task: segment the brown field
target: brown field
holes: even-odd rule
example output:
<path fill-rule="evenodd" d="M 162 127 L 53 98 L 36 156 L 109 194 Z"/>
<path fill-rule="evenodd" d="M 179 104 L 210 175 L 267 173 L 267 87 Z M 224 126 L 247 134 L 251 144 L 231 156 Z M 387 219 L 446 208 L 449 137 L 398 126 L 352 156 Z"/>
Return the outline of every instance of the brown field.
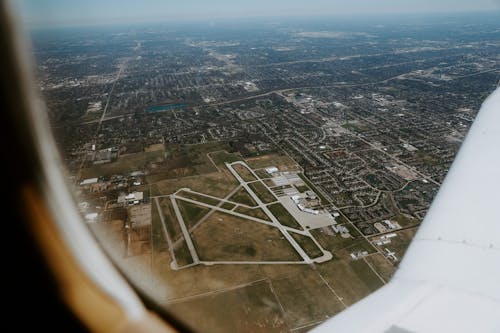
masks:
<path fill-rule="evenodd" d="M 163 143 L 159 143 L 157 144 L 153 144 L 149 146 L 144 149 L 145 152 L 162 151 L 166 150 L 165 149 L 165 147 Z"/>
<path fill-rule="evenodd" d="M 167 310 L 172 312 L 176 316 L 180 318 L 195 330 L 201 332 L 289 332 L 281 313 L 279 305 L 268 283 L 264 281 L 260 281 L 241 288 L 219 292 L 168 305 Z"/>
<path fill-rule="evenodd" d="M 394 265 L 380 253 L 377 253 L 366 257 L 365 260 L 369 263 L 386 282 L 388 282 L 394 273 L 396 269 Z"/>
<path fill-rule="evenodd" d="M 247 220 L 227 214 L 219 212 L 215 212 L 202 224 L 197 229 L 192 232 L 192 238 L 201 261 L 301 261 L 300 257 L 287 241 L 283 239 L 281 234 L 278 229 L 264 224 Z"/>
<path fill-rule="evenodd" d="M 257 169 L 264 168 L 270 166 L 276 166 L 281 171 L 301 170 L 296 162 L 286 155 L 274 153 L 274 154 L 263 155 L 261 156 L 249 158 L 246 159 L 247 164 L 253 169 Z"/>
<path fill-rule="evenodd" d="M 262 270 L 266 277 L 272 280 L 277 280 L 285 278 L 292 276 L 296 276 L 301 274 L 304 272 L 311 270 L 311 265 L 293 264 L 287 265 L 264 265 L 260 266 Z"/>
<path fill-rule="evenodd" d="M 403 228 L 412 225 L 418 224 L 420 221 L 410 216 L 402 215 L 404 214 L 399 214 L 392 218 L 392 220 L 394 220 Z"/>
<path fill-rule="evenodd" d="M 308 269 L 298 274 L 289 276 L 278 280 L 273 280 L 272 283 L 278 299 L 283 307 L 285 312 L 285 319 L 290 328 L 300 327 L 306 324 L 320 320 L 324 320 L 334 315 L 344 309 L 342 304 L 314 270 Z"/>
<path fill-rule="evenodd" d="M 154 264 L 155 274 L 159 279 L 160 286 L 166 287 L 167 291 L 162 295 L 156 295 L 155 300 L 164 305 L 168 302 L 182 298 L 227 288 L 232 288 L 258 280 L 265 278 L 260 270 L 259 265 L 217 265 L 211 266 L 199 265 L 179 270 L 172 270 L 170 267 L 170 254 L 165 251 L 154 253 Z"/>
<path fill-rule="evenodd" d="M 363 260 L 352 261 L 344 260 L 333 260 L 321 264 L 317 264 L 318 271 L 322 274 L 325 279 L 348 306 L 350 305 L 366 296 L 380 287 L 382 283 Z"/>

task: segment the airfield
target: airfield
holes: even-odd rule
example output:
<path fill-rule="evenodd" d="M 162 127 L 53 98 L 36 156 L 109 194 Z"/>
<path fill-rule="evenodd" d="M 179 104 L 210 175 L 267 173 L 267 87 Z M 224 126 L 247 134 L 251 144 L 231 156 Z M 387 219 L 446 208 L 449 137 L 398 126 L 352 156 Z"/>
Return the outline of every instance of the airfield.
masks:
<path fill-rule="evenodd" d="M 92 228 L 114 240 L 120 250 L 116 258 L 132 276 L 136 276 L 159 303 L 172 313 L 207 331 L 235 331 L 234 322 L 246 331 L 301 332 L 312 328 L 385 284 L 396 269 L 381 247 L 359 232 L 343 215 L 339 215 L 321 192 L 304 176 L 302 168 L 290 157 L 280 152 L 245 157 L 236 152 L 230 152 L 227 144 L 223 142 L 192 145 L 155 145 L 144 151 L 120 156 L 117 162 L 94 166 L 84 170 L 86 176 L 91 177 L 95 174 L 127 174 L 143 169 L 142 184 L 131 187 L 137 192 L 143 192 L 143 202 L 121 208 L 114 199 L 105 203 L 104 222 L 91 224 Z M 124 228 L 133 212 L 150 220 L 150 231 L 143 233 L 141 228 Z M 411 239 L 413 230 L 403 229 L 390 241 L 404 250 Z M 196 316 L 191 313 L 206 313 L 210 320 Z M 381 232 L 378 242 L 386 241 Z M 352 254 L 363 254 L 354 259 Z M 395 249 L 398 256 L 403 254 Z"/>

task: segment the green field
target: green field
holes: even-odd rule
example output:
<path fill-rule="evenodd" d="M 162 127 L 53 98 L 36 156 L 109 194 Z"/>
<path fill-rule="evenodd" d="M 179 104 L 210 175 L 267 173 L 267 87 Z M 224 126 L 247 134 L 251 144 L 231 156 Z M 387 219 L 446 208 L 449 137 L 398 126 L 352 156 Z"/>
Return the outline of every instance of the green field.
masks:
<path fill-rule="evenodd" d="M 160 252 L 168 250 L 168 246 L 167 244 L 163 227 L 161 224 L 161 220 L 155 202 L 153 202 L 151 207 L 152 211 L 151 210 L 152 226 L 152 245 L 153 252 Z"/>
<path fill-rule="evenodd" d="M 271 221 L 270 219 L 264 211 L 260 208 L 249 208 L 241 206 L 239 206 L 233 211 L 243 214 L 251 216 L 257 218 L 269 221 Z"/>
<path fill-rule="evenodd" d="M 192 258 L 184 238 L 169 198 L 161 198 L 159 201 L 167 231 L 170 238 L 174 245 L 173 250 L 178 265 L 183 266 L 193 262 Z M 152 229 L 153 233 L 153 250 L 160 252 L 163 250 L 167 250 L 168 246 L 166 242 L 164 231 L 161 225 L 161 221 L 158 215 L 157 210 L 156 203 L 153 203 L 152 207 L 153 211 L 152 213 L 153 223 Z"/>
<path fill-rule="evenodd" d="M 193 259 L 190 252 L 186 242 L 183 237 L 183 239 L 178 241 L 174 243 L 174 253 L 176 260 L 178 266 L 181 267 L 193 263 Z"/>
<path fill-rule="evenodd" d="M 223 172 L 217 172 L 196 176 L 185 177 L 174 179 L 156 179 L 156 175 L 150 176 L 152 175 L 146 176 L 147 181 L 155 183 L 151 185 L 152 195 L 167 195 L 175 192 L 181 187 L 189 188 L 194 191 L 207 194 L 218 197 L 223 197 L 230 193 L 235 188 L 239 185 L 237 181 L 230 173 L 227 169 Z"/>
<path fill-rule="evenodd" d="M 229 200 L 238 203 L 253 207 L 257 205 L 255 201 L 250 195 L 244 188 L 242 188 L 232 196 Z"/>
<path fill-rule="evenodd" d="M 254 170 L 255 174 L 261 179 L 264 179 L 272 177 L 266 172 L 266 171 L 262 169 L 257 169 L 259 170 Z"/>
<path fill-rule="evenodd" d="M 232 165 L 232 167 L 239 175 L 245 182 L 248 182 L 257 180 L 250 170 L 245 166 L 240 164 L 236 164 Z"/>
<path fill-rule="evenodd" d="M 172 241 L 182 238 L 182 232 L 179 225 L 169 197 L 165 197 L 159 199 L 160 206 L 167 231 Z M 152 207 L 156 210 L 156 202 Z"/>
<path fill-rule="evenodd" d="M 203 174 L 217 171 L 216 167 L 208 157 L 207 153 L 218 150 L 227 148 L 227 144 L 222 142 L 211 142 L 207 143 L 190 145 L 184 144 L 185 145 L 171 144 L 166 146 L 166 167 L 174 169 L 186 169 L 184 168 L 192 169 L 193 174 Z"/>
<path fill-rule="evenodd" d="M 267 207 L 271 212 L 278 220 L 282 225 L 287 226 L 294 229 L 303 230 L 303 229 L 300 225 L 295 219 L 286 209 L 281 203 L 276 203 L 268 206 Z"/>
<path fill-rule="evenodd" d="M 292 232 L 288 232 L 293 238 L 302 248 L 311 259 L 313 259 L 319 257 L 323 255 L 323 253 L 309 236 L 305 236 L 297 233 Z"/>
<path fill-rule="evenodd" d="M 295 185 L 295 187 L 297 190 L 298 191 L 301 193 L 303 193 L 309 190 L 309 187 L 305 185 Z"/>
<path fill-rule="evenodd" d="M 186 191 L 181 191 L 176 194 L 179 196 L 198 201 L 204 203 L 214 206 L 218 205 L 220 201 L 219 200 L 192 192 Z"/>
<path fill-rule="evenodd" d="M 182 216 L 186 225 L 189 229 L 195 225 L 198 221 L 211 210 L 208 208 L 197 205 L 178 199 L 177 198 L 177 203 Z"/>
<path fill-rule="evenodd" d="M 236 205 L 228 202 L 224 202 L 220 207 L 224 209 L 229 210 L 233 209 Z"/>
<path fill-rule="evenodd" d="M 241 155 L 234 153 L 229 153 L 226 151 L 221 150 L 219 151 L 213 151 L 209 153 L 209 154 L 211 158 L 217 166 L 222 167 L 220 166 L 225 167 L 224 164 L 226 163 L 230 163 L 238 161 L 240 161 L 243 159 Z"/>
<path fill-rule="evenodd" d="M 122 155 L 118 157 L 117 161 L 109 163 L 95 165 L 81 169 L 80 177 L 83 179 L 104 176 L 108 176 L 116 174 L 127 174 L 131 172 L 145 169 L 149 162 L 159 162 L 163 161 L 163 151 L 154 151 L 150 152 L 144 152 Z"/>
<path fill-rule="evenodd" d="M 271 194 L 264 184 L 260 181 L 259 181 L 248 184 L 248 185 L 259 198 L 263 203 L 269 203 L 273 202 L 277 200 L 274 196 L 275 195 Z"/>

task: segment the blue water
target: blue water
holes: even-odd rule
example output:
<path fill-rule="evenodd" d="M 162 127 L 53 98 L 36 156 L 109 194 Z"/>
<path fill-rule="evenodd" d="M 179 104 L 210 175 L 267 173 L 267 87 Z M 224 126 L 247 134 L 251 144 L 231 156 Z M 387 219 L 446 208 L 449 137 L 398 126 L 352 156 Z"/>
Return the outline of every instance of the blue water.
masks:
<path fill-rule="evenodd" d="M 175 109 L 179 109 L 187 106 L 187 104 L 179 103 L 175 104 L 170 104 L 162 105 L 150 106 L 146 108 L 146 112 L 154 112 L 171 110 Z"/>

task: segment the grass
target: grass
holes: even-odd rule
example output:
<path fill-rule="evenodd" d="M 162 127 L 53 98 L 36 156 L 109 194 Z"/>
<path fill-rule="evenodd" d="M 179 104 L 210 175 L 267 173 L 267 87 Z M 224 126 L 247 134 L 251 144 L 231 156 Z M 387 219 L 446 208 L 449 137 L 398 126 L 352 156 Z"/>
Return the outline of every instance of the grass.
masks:
<path fill-rule="evenodd" d="M 193 226 L 204 216 L 211 210 L 205 207 L 199 206 L 182 200 L 176 199 L 177 203 L 182 216 L 189 230 Z"/>
<path fill-rule="evenodd" d="M 171 144 L 166 146 L 166 154 L 167 168 L 188 168 L 192 169 L 194 174 L 203 174 L 218 171 L 212 162 L 208 157 L 207 153 L 217 150 L 227 148 L 227 144 L 220 142 L 210 142 L 208 143 L 189 145 L 185 144 L 183 145 Z M 171 163 L 167 162 L 171 161 Z"/>
<path fill-rule="evenodd" d="M 416 152 L 415 156 L 418 160 L 427 165 L 431 165 L 430 166 L 438 164 L 440 161 L 439 157 L 432 153 L 425 152 L 421 150 L 420 150 Z"/>
<path fill-rule="evenodd" d="M 219 200 L 209 197 L 201 195 L 197 193 L 186 191 L 182 191 L 177 193 L 177 195 L 200 202 L 215 206 L 220 202 Z"/>
<path fill-rule="evenodd" d="M 271 281 L 277 297 L 283 308 L 288 326 L 291 328 L 302 326 L 306 324 L 323 320 L 343 310 L 343 306 L 337 298 L 314 270 L 310 269 L 304 269 L 295 274 L 290 274 L 283 278 Z"/>
<path fill-rule="evenodd" d="M 309 257 L 312 259 L 319 257 L 323 255 L 323 253 L 309 236 L 305 236 L 297 233 L 292 232 L 288 233 L 293 237 L 295 241 L 299 244 Z"/>
<path fill-rule="evenodd" d="M 229 200 L 238 203 L 253 207 L 257 205 L 255 201 L 244 188 L 242 188 L 234 194 Z"/>
<path fill-rule="evenodd" d="M 380 279 L 368 265 L 364 260 L 356 260 L 349 263 L 356 275 L 360 277 L 360 278 L 370 290 L 375 290 L 381 287 L 383 283 Z"/>
<path fill-rule="evenodd" d="M 160 206 L 167 231 L 169 235 L 171 240 L 174 241 L 182 237 L 182 232 L 179 225 L 174 211 L 171 203 L 170 198 L 167 197 L 159 199 Z M 156 203 L 154 203 L 154 207 L 156 210 Z"/>
<path fill-rule="evenodd" d="M 259 198 L 263 203 L 270 203 L 276 201 L 276 199 L 273 194 L 271 194 L 265 185 L 260 181 L 256 182 L 254 182 L 247 185 L 252 189 L 252 190 Z"/>
<path fill-rule="evenodd" d="M 172 242 L 174 243 L 173 250 L 177 264 L 181 266 L 187 265 L 193 262 L 193 260 L 183 236 L 172 206 L 169 198 L 162 198 L 160 201 L 160 205 L 168 234 Z M 153 251 L 160 252 L 168 250 L 168 244 L 166 240 L 163 228 L 161 225 L 161 220 L 157 211 L 156 203 L 152 203 L 152 219 L 153 245 L 152 243 Z"/>
<path fill-rule="evenodd" d="M 334 287 L 337 294 L 343 298 L 344 303 L 350 305 L 363 298 L 377 289 L 382 285 L 381 281 L 378 282 L 374 279 L 378 279 L 373 272 L 367 271 L 370 269 L 363 260 L 354 261 L 348 260 L 332 260 L 327 262 L 319 264 L 315 264 L 318 270 L 329 284 Z"/>
<path fill-rule="evenodd" d="M 309 190 L 309 187 L 305 185 L 295 185 L 295 187 L 297 190 L 298 191 L 301 193 L 303 193 Z"/>
<path fill-rule="evenodd" d="M 253 222 L 236 216 L 220 212 L 215 212 L 202 224 L 192 232 L 192 239 L 201 260 L 206 261 L 301 261 L 301 259 L 291 245 L 282 236 L 277 228 L 260 223 Z"/>
<path fill-rule="evenodd" d="M 249 169 L 243 165 L 239 164 L 235 164 L 231 166 L 240 176 L 245 182 L 248 182 L 257 180 L 255 177 Z"/>
<path fill-rule="evenodd" d="M 224 163 L 230 163 L 238 161 L 240 161 L 243 159 L 241 155 L 233 153 L 229 153 L 226 151 L 213 151 L 209 153 L 209 154 L 212 159 L 217 166 L 224 166 Z"/>
<path fill-rule="evenodd" d="M 190 252 L 186 242 L 184 238 L 180 241 L 176 242 L 173 249 L 177 264 L 180 267 L 193 263 L 193 259 Z"/>
<path fill-rule="evenodd" d="M 266 170 L 260 169 L 258 170 L 254 170 L 255 174 L 261 179 L 264 179 L 272 177 L 265 171 Z"/>
<path fill-rule="evenodd" d="M 152 223 L 152 248 L 153 252 L 162 252 L 168 250 L 167 242 L 165 236 L 164 230 L 161 224 L 161 220 L 155 202 L 153 202 L 151 207 L 152 211 L 151 213 Z"/>
<path fill-rule="evenodd" d="M 159 180 L 152 185 L 152 195 L 165 195 L 174 193 L 180 188 L 185 187 L 197 192 L 204 193 L 218 197 L 224 197 L 237 187 L 238 183 L 234 177 L 227 171 L 223 172 L 218 172 L 197 176 L 186 177 L 174 179 Z M 147 176 L 148 181 L 154 180 L 155 176 Z"/>
<path fill-rule="evenodd" d="M 280 308 L 275 296 L 268 283 L 264 281 L 260 281 L 240 288 L 223 291 L 210 295 L 202 296 L 168 305 L 167 306 L 167 311 L 187 324 L 193 331 L 206 332 L 284 332 L 289 330 L 281 313 Z M 232 277 L 234 274 L 226 274 Z"/>
<path fill-rule="evenodd" d="M 300 168 L 296 162 L 289 157 L 289 156 L 277 153 L 272 153 L 274 154 L 262 155 L 257 157 L 247 158 L 246 161 L 249 166 L 253 169 L 259 169 L 264 168 L 270 166 L 276 166 L 282 171 L 299 170 Z"/>
<path fill-rule="evenodd" d="M 394 273 L 396 269 L 394 265 L 381 254 L 377 253 L 366 257 L 365 260 L 374 267 L 374 268 L 382 277 L 387 282 L 388 282 Z"/>
<path fill-rule="evenodd" d="M 229 210 L 233 209 L 236 205 L 228 202 L 224 202 L 220 207 L 224 209 Z"/>
<path fill-rule="evenodd" d="M 239 206 L 233 211 L 243 214 L 257 218 L 268 221 L 272 221 L 270 219 L 264 211 L 260 208 L 249 208 L 241 206 Z"/>
<path fill-rule="evenodd" d="M 374 249 L 367 240 L 358 233 L 355 229 L 348 225 L 346 225 L 350 232 L 353 238 L 344 238 L 339 234 L 329 235 L 322 230 L 322 228 L 310 230 L 311 235 L 314 237 L 323 248 L 332 252 L 338 253 L 345 249 L 345 255 L 349 255 L 349 253 L 358 250 L 367 250 L 369 253 L 374 251 Z"/>
<path fill-rule="evenodd" d="M 392 220 L 395 220 L 402 228 L 413 225 L 418 224 L 420 221 L 412 217 L 406 216 L 408 215 L 399 214 L 392 218 Z"/>
<path fill-rule="evenodd" d="M 103 176 L 108 176 L 116 174 L 126 174 L 131 172 L 145 169 L 148 163 L 153 162 L 159 162 L 163 161 L 163 151 L 153 151 L 151 152 L 144 152 L 122 155 L 118 157 L 117 161 L 109 163 L 90 166 L 90 167 L 81 169 L 81 179 Z"/>
<path fill-rule="evenodd" d="M 282 225 L 290 227 L 295 229 L 302 230 L 302 228 L 298 222 L 295 219 L 286 209 L 281 203 L 277 203 L 267 206 L 268 208 L 271 212 L 278 220 Z"/>

